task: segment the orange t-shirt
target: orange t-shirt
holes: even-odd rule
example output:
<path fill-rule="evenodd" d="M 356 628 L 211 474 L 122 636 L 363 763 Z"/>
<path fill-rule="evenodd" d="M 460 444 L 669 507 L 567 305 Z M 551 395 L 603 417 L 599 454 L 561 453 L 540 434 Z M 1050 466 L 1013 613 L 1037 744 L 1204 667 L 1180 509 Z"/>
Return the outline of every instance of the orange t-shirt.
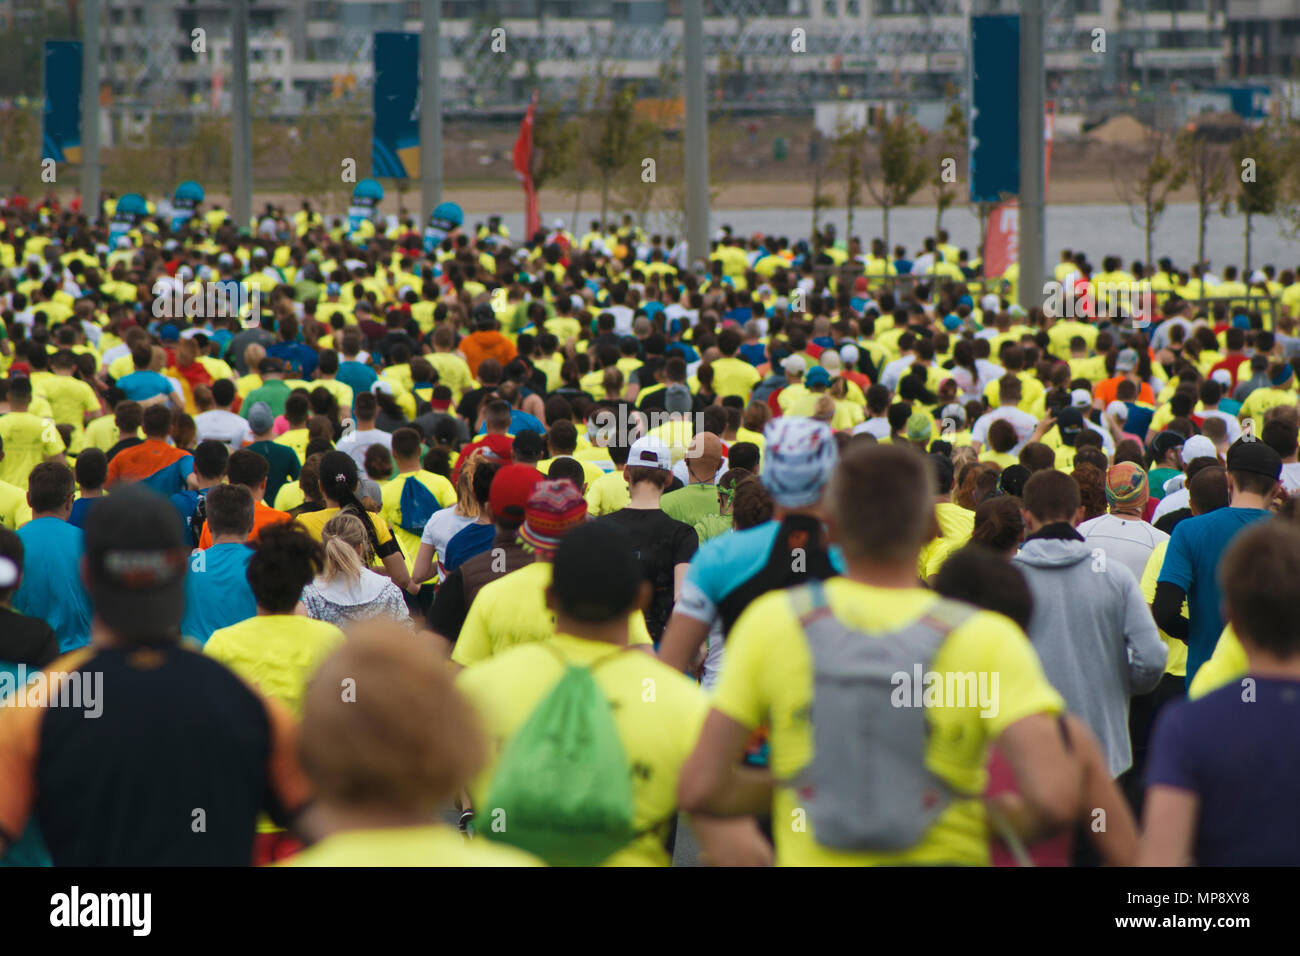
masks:
<path fill-rule="evenodd" d="M 1094 396 L 1105 406 L 1116 399 L 1118 384 L 1124 380 L 1125 376 L 1121 375 L 1102 381 L 1096 386 Z M 1155 405 L 1155 396 L 1149 384 L 1142 382 L 1139 387 L 1138 402 Z"/>
<path fill-rule="evenodd" d="M 459 347 L 469 367 L 471 374 L 477 376 L 478 367 L 484 359 L 495 358 L 503 367 L 517 356 L 517 352 L 513 343 L 499 332 L 488 330 L 472 333 L 461 340 Z"/>
<path fill-rule="evenodd" d="M 291 516 L 287 513 L 270 507 L 260 500 L 255 503 L 253 528 L 248 539 L 250 543 L 256 540 L 262 528 L 274 524 L 290 520 Z M 209 523 L 205 522 L 200 538 L 199 549 L 206 549 L 212 546 L 212 536 Z"/>

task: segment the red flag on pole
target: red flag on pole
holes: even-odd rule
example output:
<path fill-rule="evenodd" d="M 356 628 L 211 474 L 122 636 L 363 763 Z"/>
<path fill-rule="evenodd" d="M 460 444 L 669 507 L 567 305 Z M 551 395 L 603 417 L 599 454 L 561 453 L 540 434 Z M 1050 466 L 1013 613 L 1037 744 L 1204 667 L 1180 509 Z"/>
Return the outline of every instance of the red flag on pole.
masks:
<path fill-rule="evenodd" d="M 1002 276 L 1011 263 L 1018 261 L 1018 203 L 1014 200 L 1010 200 L 997 205 L 990 216 L 987 230 L 984 251 L 984 275 L 990 278 L 997 278 Z"/>
<path fill-rule="evenodd" d="M 514 169 L 522 184 L 525 195 L 525 239 L 530 239 L 540 229 L 540 218 L 536 193 L 533 182 L 532 168 L 533 158 L 533 127 L 538 92 L 534 91 L 529 107 L 521 123 L 519 136 L 514 146 L 513 159 Z"/>

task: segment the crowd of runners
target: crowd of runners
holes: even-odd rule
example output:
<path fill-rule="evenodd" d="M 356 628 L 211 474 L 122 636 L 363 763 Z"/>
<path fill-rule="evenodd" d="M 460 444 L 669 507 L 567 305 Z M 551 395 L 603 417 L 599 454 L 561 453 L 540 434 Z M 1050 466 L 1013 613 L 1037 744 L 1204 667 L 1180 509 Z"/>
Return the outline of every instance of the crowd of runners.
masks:
<path fill-rule="evenodd" d="M 629 220 L 513 238 L 494 216 L 429 244 L 415 224 L 352 226 L 270 206 L 243 230 L 213 207 L 173 233 L 161 219 L 88 224 L 80 211 L 14 194 L 0 213 L 0 863 L 15 865 L 670 865 L 686 828 L 706 864 L 1220 865 L 1300 863 L 1294 805 L 1300 797 L 1300 393 L 1300 269 L 1123 262 L 1065 250 L 1051 277 L 1070 307 L 1020 308 L 1017 273 L 992 278 L 941 232 L 911 249 L 836 237 L 717 234 L 707 261 L 685 262 L 672 238 L 645 234 Z"/>

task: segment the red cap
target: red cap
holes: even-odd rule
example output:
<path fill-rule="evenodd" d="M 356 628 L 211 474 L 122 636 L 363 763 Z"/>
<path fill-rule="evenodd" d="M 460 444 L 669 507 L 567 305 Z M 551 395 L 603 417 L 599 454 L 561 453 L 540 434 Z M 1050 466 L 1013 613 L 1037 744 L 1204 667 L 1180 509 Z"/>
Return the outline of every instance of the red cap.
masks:
<path fill-rule="evenodd" d="M 512 519 L 522 522 L 527 503 L 535 485 L 544 480 L 545 476 L 532 465 L 512 464 L 502 467 L 494 476 L 491 483 L 489 501 L 494 517 Z"/>

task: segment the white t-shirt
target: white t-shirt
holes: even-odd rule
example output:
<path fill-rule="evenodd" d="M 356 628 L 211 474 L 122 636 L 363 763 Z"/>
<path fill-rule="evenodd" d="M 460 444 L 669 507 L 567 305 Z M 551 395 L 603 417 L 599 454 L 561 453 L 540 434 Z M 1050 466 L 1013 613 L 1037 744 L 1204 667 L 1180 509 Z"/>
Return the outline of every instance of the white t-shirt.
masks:
<path fill-rule="evenodd" d="M 1121 563 L 1132 571 L 1136 580 L 1140 581 L 1151 553 L 1160 544 L 1169 540 L 1169 536 L 1141 519 L 1107 514 L 1081 523 L 1076 530 L 1083 535 L 1087 544 L 1095 548 L 1102 548 L 1108 559 Z"/>
<path fill-rule="evenodd" d="M 977 418 L 972 429 L 972 442 L 987 445 L 988 430 L 993 422 L 1000 419 L 1009 421 L 1015 429 L 1018 440 L 1011 453 L 1016 455 L 1032 435 L 1038 423 L 1038 419 L 1014 406 L 1001 406 Z"/>
<path fill-rule="evenodd" d="M 1290 494 L 1295 494 L 1300 488 L 1300 463 L 1283 463 L 1282 470 L 1280 478 L 1286 491 Z"/>
<path fill-rule="evenodd" d="M 1201 413 L 1203 418 L 1215 417 L 1224 421 L 1227 429 L 1227 436 L 1229 444 L 1233 443 L 1241 437 L 1242 433 L 1242 429 L 1239 421 L 1236 417 L 1217 409 L 1207 410 Z"/>
<path fill-rule="evenodd" d="M 609 312 L 615 319 L 615 333 L 621 335 L 631 335 L 633 331 L 634 310 L 624 305 L 611 305 L 605 311 Z"/>
<path fill-rule="evenodd" d="M 356 463 L 361 474 L 365 474 L 364 462 L 366 450 L 373 444 L 380 444 L 391 451 L 391 435 L 379 429 L 370 429 L 363 431 L 355 431 L 341 439 L 336 446 L 337 450 L 345 452 L 351 456 Z"/>
<path fill-rule="evenodd" d="M 1153 525 L 1167 514 L 1189 507 L 1190 501 L 1190 491 L 1184 487 L 1165 494 L 1152 514 L 1151 521 Z"/>
<path fill-rule="evenodd" d="M 881 373 L 880 382 L 892 391 L 896 391 L 899 382 L 904 373 L 917 361 L 916 356 L 912 354 L 907 354 L 887 364 Z"/>
<path fill-rule="evenodd" d="M 215 440 L 223 442 L 232 451 L 238 450 L 253 442 L 254 436 L 246 420 L 234 413 L 224 409 L 214 409 L 195 416 L 196 434 L 196 441 Z"/>
<path fill-rule="evenodd" d="M 871 435 L 879 441 L 888 437 L 890 433 L 889 423 L 887 417 L 869 418 L 855 426 L 852 431 L 854 435 L 866 433 Z"/>
<path fill-rule="evenodd" d="M 444 571 L 442 560 L 447 546 L 452 537 L 468 525 L 474 523 L 476 519 L 459 514 L 454 505 L 435 512 L 427 522 L 421 536 L 421 543 L 433 546 L 437 560 L 439 577 L 442 577 Z"/>

